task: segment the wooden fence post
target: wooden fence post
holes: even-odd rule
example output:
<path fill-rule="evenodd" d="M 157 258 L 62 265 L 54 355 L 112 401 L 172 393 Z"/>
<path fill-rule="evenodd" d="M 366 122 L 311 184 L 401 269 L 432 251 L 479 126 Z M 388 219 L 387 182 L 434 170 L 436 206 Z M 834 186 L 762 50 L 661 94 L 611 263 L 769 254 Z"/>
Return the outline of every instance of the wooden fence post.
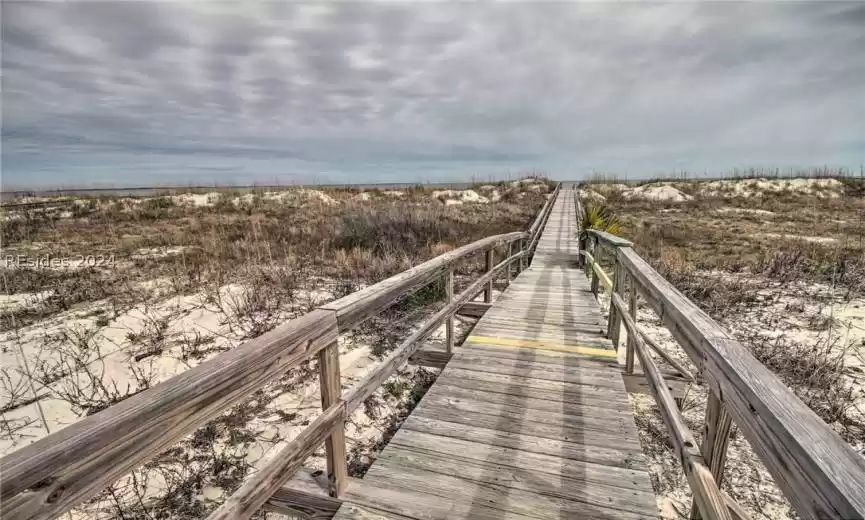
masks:
<path fill-rule="evenodd" d="M 593 260 L 591 268 L 590 266 L 591 274 L 591 290 L 596 299 L 598 295 L 599 285 L 599 277 L 597 273 L 596 267 L 600 267 L 600 262 L 604 253 L 603 249 L 597 241 L 593 250 Z"/>
<path fill-rule="evenodd" d="M 634 358 L 636 346 L 636 340 L 635 335 L 629 332 L 628 335 L 626 350 L 626 365 L 625 369 L 627 374 L 632 374 L 634 367 Z M 637 293 L 635 281 L 629 274 L 628 279 L 630 288 L 629 297 L 629 313 L 635 324 L 637 323 Z"/>
<path fill-rule="evenodd" d="M 518 274 L 522 272 L 525 268 L 525 264 L 527 255 L 525 254 L 520 257 L 518 267 Z M 527 243 L 525 239 L 520 239 L 520 244 L 519 248 L 521 252 L 526 252 Z"/>
<path fill-rule="evenodd" d="M 454 269 L 451 264 L 445 276 L 446 298 L 446 304 L 452 303 L 454 298 Z M 454 345 L 454 315 L 452 314 L 446 319 L 446 352 L 451 355 Z"/>
<path fill-rule="evenodd" d="M 505 270 L 506 274 L 506 286 L 510 285 L 512 277 L 512 270 L 513 266 L 510 261 L 507 265 Z M 513 242 L 508 243 L 508 249 L 507 258 L 510 258 L 513 254 Z"/>
<path fill-rule="evenodd" d="M 729 435 L 732 423 L 731 418 L 715 392 L 710 389 L 708 393 L 704 427 L 703 428 L 702 454 L 719 488 L 721 487 L 723 472 L 729 440 Z M 692 502 L 690 519 L 697 520 L 702 518 L 696 503 Z"/>
<path fill-rule="evenodd" d="M 578 252 L 577 267 L 584 267 L 586 260 L 582 252 L 584 252 L 586 247 L 585 240 L 585 236 L 582 231 L 578 231 Z"/>
<path fill-rule="evenodd" d="M 614 350 L 618 350 L 619 337 L 621 325 L 617 310 L 611 298 L 608 323 L 608 330 L 607 335 L 612 341 Z M 616 249 L 614 254 L 613 283 L 613 287 L 611 293 L 621 295 L 622 289 L 622 267 L 618 257 L 618 249 Z"/>
<path fill-rule="evenodd" d="M 486 251 L 486 259 L 485 272 L 488 273 L 492 271 L 494 266 L 494 248 L 490 248 L 490 249 Z M 484 292 L 484 303 L 492 303 L 493 287 L 493 280 L 491 279 L 486 285 Z"/>
<path fill-rule="evenodd" d="M 344 421 L 339 421 L 325 441 L 329 487 L 329 494 L 334 497 L 338 497 L 345 489 L 348 477 L 346 462 L 345 427 Z M 342 394 L 339 360 L 338 344 L 335 340 L 332 344 L 320 351 L 318 355 L 322 409 L 326 410 L 341 400 Z"/>

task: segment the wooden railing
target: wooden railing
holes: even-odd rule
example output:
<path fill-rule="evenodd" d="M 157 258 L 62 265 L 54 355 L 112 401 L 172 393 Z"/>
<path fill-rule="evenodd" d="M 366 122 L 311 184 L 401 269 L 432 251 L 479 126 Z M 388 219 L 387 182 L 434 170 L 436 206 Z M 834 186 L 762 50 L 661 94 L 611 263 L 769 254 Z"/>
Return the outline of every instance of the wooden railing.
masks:
<path fill-rule="evenodd" d="M 420 348 L 423 340 L 445 321 L 447 352 L 454 347 L 453 315 L 482 291 L 486 302 L 491 301 L 493 279 L 505 270 L 509 282 L 513 263 L 518 262 L 518 271 L 526 268 L 558 194 L 558 185 L 527 232 L 516 232 L 492 236 L 454 250 L 362 290 L 322 306 L 236 348 L 17 451 L 0 459 L 0 501 L 3 519 L 52 519 L 87 499 L 249 396 L 269 382 L 314 356 L 318 359 L 323 413 L 256 472 L 209 518 L 249 518 L 296 473 L 306 458 L 324 441 L 326 447 L 331 496 L 338 496 L 347 483 L 344 423 L 351 413 Z M 442 278 L 446 286 L 447 304 L 427 320 L 364 379 L 344 395 L 341 389 L 337 334 L 347 332 L 384 310 L 398 299 Z M 485 254 L 487 271 L 457 296 L 453 292 L 455 263 L 479 253 Z M 495 265 L 495 248 L 508 248 L 508 256 Z"/>
<path fill-rule="evenodd" d="M 596 294 L 601 281 L 610 294 L 609 335 L 617 349 L 622 322 L 627 332 L 625 373 L 633 373 L 636 355 L 656 401 L 695 498 L 690 518 L 746 518 L 745 511 L 720 489 L 731 425 L 733 420 L 799 515 L 804 518 L 863 518 L 865 514 L 865 460 L 797 397 L 777 376 L 764 366 L 714 320 L 678 291 L 633 250 L 631 242 L 601 231 L 589 230 L 580 235 L 581 255 Z M 709 392 L 701 447 L 687 427 L 662 375 L 647 348 L 651 348 L 678 370 L 695 379 L 685 368 L 655 343 L 638 327 L 636 313 L 639 296 L 652 308 L 695 365 Z M 601 265 L 605 258 L 612 267 L 612 277 L 608 276 Z M 583 211 L 577 199 L 578 220 Z"/>

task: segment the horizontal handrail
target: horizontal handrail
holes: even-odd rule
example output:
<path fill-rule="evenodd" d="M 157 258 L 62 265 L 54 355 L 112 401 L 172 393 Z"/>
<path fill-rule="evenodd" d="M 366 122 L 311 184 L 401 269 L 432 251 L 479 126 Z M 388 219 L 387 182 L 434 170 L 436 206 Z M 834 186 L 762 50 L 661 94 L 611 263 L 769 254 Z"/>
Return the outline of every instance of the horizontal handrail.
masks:
<path fill-rule="evenodd" d="M 469 286 L 449 304 L 429 318 L 379 365 L 345 395 L 330 418 L 326 412 L 277 454 L 263 467 L 246 480 L 241 488 L 209 516 L 207 520 L 225 520 L 249 517 L 256 511 L 284 484 L 289 481 L 300 467 L 304 459 L 323 441 L 327 431 L 340 419 L 348 416 L 357 408 L 386 380 L 419 349 L 424 339 L 449 316 L 477 294 L 495 275 L 526 253 L 521 252 L 507 258 Z M 318 433 L 306 434 L 313 429 Z"/>
<path fill-rule="evenodd" d="M 618 320 L 622 320 L 634 342 L 633 347 L 643 363 L 647 378 L 652 378 L 646 362 L 655 363 L 646 354 L 642 333 L 618 294 L 622 278 L 628 279 L 659 317 L 698 369 L 710 392 L 709 400 L 715 399 L 734 421 L 798 513 L 805 518 L 865 518 L 865 460 L 806 405 L 772 372 L 758 361 L 741 343 L 723 329 L 719 324 L 676 289 L 632 249 L 632 242 L 598 230 L 587 230 L 582 236 L 601 247 L 613 250 L 616 267 L 612 293 L 611 328 L 618 329 Z M 703 444 L 704 464 L 715 449 L 726 450 L 726 442 L 722 439 L 717 447 Z M 582 250 L 584 243 L 581 239 L 581 253 L 594 270 L 598 265 L 591 253 Z M 729 505 L 730 497 L 724 497 L 734 517 L 742 517 L 742 510 Z M 697 499 L 701 514 L 706 506 Z M 711 473 L 717 476 L 719 468 L 712 466 Z M 666 388 L 662 381 L 655 381 L 661 387 Z M 659 406 L 666 407 L 658 397 Z M 615 343 L 618 332 L 612 334 Z M 718 459 L 723 464 L 723 453 Z"/>
<path fill-rule="evenodd" d="M 643 339 L 639 333 L 636 322 L 629 313 L 625 303 L 618 294 L 613 293 L 611 297 L 621 316 L 640 361 L 644 374 L 661 412 L 662 418 L 668 430 L 674 448 L 684 469 L 685 474 L 701 512 L 710 518 L 725 520 L 731 518 L 719 488 L 699 449 L 696 441 L 686 424 L 660 371 L 652 358 L 648 353 Z"/>
<path fill-rule="evenodd" d="M 704 381 L 720 399 L 754 450 L 800 515 L 810 518 L 857 518 L 865 516 L 865 460 L 806 405 L 772 372 L 764 366 L 742 345 L 710 317 L 676 289 L 630 248 L 619 248 L 618 258 L 625 271 L 631 276 L 639 290 L 702 373 Z"/>
<path fill-rule="evenodd" d="M 529 239 L 540 232 L 559 190 L 558 186 L 539 213 L 530 231 L 491 236 L 453 250 L 357 292 L 324 305 L 183 373 L 60 430 L 0 459 L 0 498 L 4 518 L 53 518 L 96 494 L 106 486 L 182 439 L 269 382 L 335 344 L 339 333 L 348 331 L 380 312 L 398 299 L 437 279 L 458 261 L 477 253 Z M 275 474 L 282 475 L 296 468 L 346 415 L 345 400 L 330 407 L 296 439 Z M 526 248 L 489 271 L 446 307 L 445 318 L 478 292 L 479 286 L 490 282 L 498 271 L 529 254 Z M 232 508 L 248 513 L 244 505 L 258 501 L 258 494 L 232 502 Z M 433 318 L 443 318 L 441 311 Z M 353 406 L 362 401 L 352 399 Z"/>
<path fill-rule="evenodd" d="M 587 230 L 588 235 L 595 237 L 604 245 L 616 247 L 630 247 L 634 244 L 632 242 L 620 237 L 607 232 L 593 229 Z"/>
<path fill-rule="evenodd" d="M 453 263 L 470 255 L 526 238 L 527 232 L 515 232 L 486 238 L 454 250 L 348 296 L 327 304 L 155 386 L 41 439 L 0 459 L 0 494 L 4 515 L 17 518 L 52 518 L 97 493 L 107 485 L 167 448 L 290 369 L 311 358 L 337 339 L 338 333 L 347 331 L 373 316 L 399 298 L 432 281 Z"/>
<path fill-rule="evenodd" d="M 514 232 L 485 238 L 446 253 L 378 283 L 319 307 L 319 309 L 333 311 L 336 315 L 340 332 L 351 330 L 376 314 L 399 298 L 441 276 L 448 267 L 457 261 L 473 254 L 508 244 L 529 237 L 528 232 Z"/>
<path fill-rule="evenodd" d="M 337 320 L 332 311 L 315 310 L 153 387 L 66 427 L 0 459 L 0 497 L 5 518 L 53 518 L 91 496 L 150 458 L 155 456 L 227 409 L 243 401 L 248 395 L 315 354 L 337 339 Z"/>

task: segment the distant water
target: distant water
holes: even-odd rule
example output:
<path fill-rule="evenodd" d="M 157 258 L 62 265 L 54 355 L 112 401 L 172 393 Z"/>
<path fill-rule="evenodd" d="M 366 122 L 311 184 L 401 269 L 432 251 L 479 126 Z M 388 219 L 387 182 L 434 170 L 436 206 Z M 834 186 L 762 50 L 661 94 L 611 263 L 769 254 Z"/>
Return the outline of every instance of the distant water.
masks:
<path fill-rule="evenodd" d="M 24 190 L 18 191 L 5 191 L 0 194 L 0 200 L 6 201 L 25 196 L 36 197 L 78 197 L 95 196 L 138 197 L 149 197 L 167 194 L 186 193 L 201 193 L 225 191 L 282 190 L 298 188 L 357 189 L 406 189 L 417 186 L 428 188 L 457 189 L 466 189 L 477 183 L 463 182 L 461 183 L 403 183 L 361 184 L 315 184 L 279 185 L 265 186 L 261 185 L 249 186 L 203 186 L 185 187 L 179 186 L 85 189 Z"/>

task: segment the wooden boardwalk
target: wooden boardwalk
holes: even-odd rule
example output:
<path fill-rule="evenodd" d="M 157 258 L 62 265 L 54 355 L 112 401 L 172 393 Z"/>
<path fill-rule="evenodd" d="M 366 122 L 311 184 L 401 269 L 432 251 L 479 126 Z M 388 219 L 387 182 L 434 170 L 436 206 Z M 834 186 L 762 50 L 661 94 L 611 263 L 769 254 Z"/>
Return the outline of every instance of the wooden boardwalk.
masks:
<path fill-rule="evenodd" d="M 473 332 L 457 350 L 429 391 L 362 480 L 353 480 L 335 519 L 397 518 L 435 519 L 452 518 L 509 519 L 536 518 L 657 518 L 657 508 L 616 355 L 603 333 L 606 325 L 584 274 L 576 267 L 577 247 L 573 191 L 561 190 L 540 240 L 531 267 L 521 273 L 475 326 Z"/>

